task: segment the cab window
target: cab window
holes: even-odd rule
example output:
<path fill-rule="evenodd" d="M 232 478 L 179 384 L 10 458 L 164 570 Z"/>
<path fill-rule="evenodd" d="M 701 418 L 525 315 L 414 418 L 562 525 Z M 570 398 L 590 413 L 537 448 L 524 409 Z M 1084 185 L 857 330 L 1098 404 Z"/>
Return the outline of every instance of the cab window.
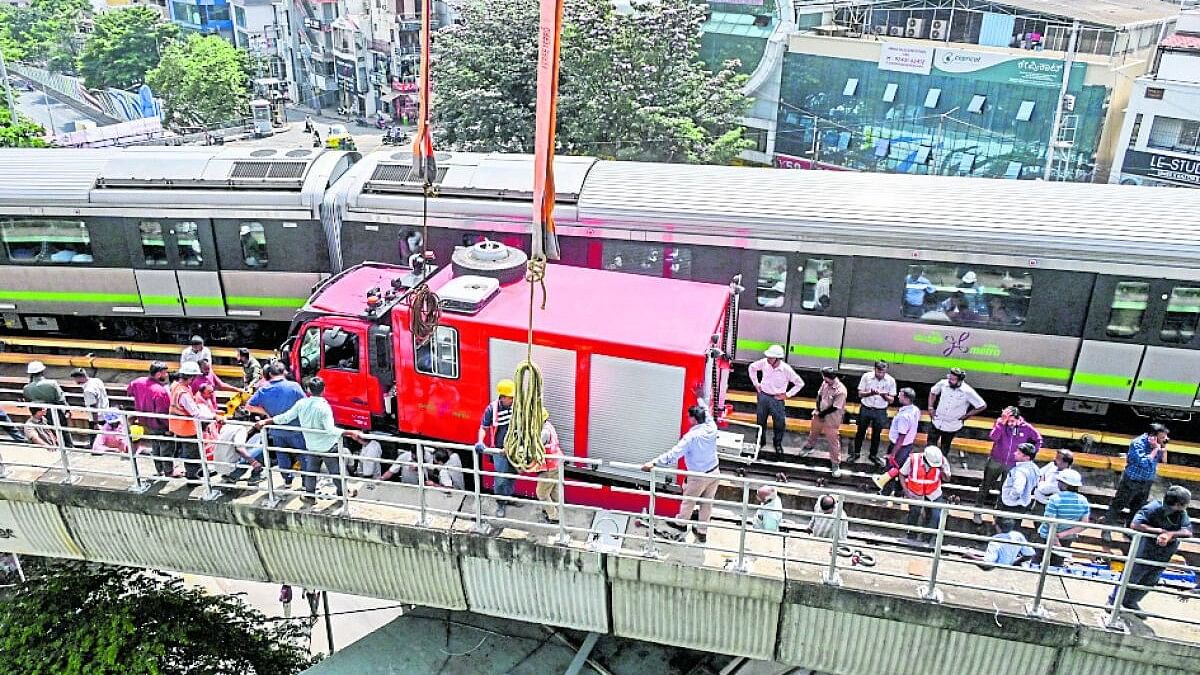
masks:
<path fill-rule="evenodd" d="M 802 307 L 808 311 L 822 312 L 828 310 L 832 291 L 833 261 L 829 259 L 808 258 L 805 265 L 800 271 L 803 276 Z"/>
<path fill-rule="evenodd" d="M 1016 327 L 1025 324 L 1032 291 L 1032 276 L 1029 270 L 971 265 L 933 265 L 910 265 L 903 281 L 902 311 L 905 316 L 928 322 L 997 327 Z"/>
<path fill-rule="evenodd" d="M 165 266 L 169 264 L 167 253 L 167 246 L 163 231 L 162 223 L 157 221 L 143 221 L 138 224 L 144 263 L 149 266 Z"/>
<path fill-rule="evenodd" d="M 457 330 L 447 326 L 437 326 L 434 336 L 421 345 L 417 345 L 414 337 L 414 366 L 417 372 L 428 375 L 453 379 L 459 377 L 459 355 Z"/>
<path fill-rule="evenodd" d="M 607 270 L 633 273 L 642 275 L 683 279 L 691 279 L 692 253 L 691 249 L 655 244 L 646 244 L 626 242 L 604 242 L 603 247 L 603 268 Z"/>
<path fill-rule="evenodd" d="M 305 379 L 317 374 L 320 368 L 321 349 L 320 344 L 320 328 L 312 327 L 307 329 L 301 341 L 298 354 L 301 378 Z"/>
<path fill-rule="evenodd" d="M 1161 341 L 1182 344 L 1190 343 L 1194 339 L 1200 314 L 1200 287 L 1188 287 L 1178 286 L 1173 289 L 1169 299 L 1160 335 Z"/>
<path fill-rule="evenodd" d="M 199 235 L 199 228 L 197 222 L 187 221 L 182 221 L 175 224 L 175 230 L 179 263 L 182 267 L 199 267 L 203 265 L 203 257 Z"/>
<path fill-rule="evenodd" d="M 1140 332 L 1142 320 L 1148 305 L 1150 286 L 1148 282 L 1123 281 L 1116 284 L 1110 305 L 1109 319 L 1106 331 L 1108 336 L 1126 338 L 1135 336 Z"/>
<path fill-rule="evenodd" d="M 323 351 L 323 368 L 328 369 L 354 371 L 359 371 L 359 346 L 358 335 L 336 327 L 325 329 L 322 339 Z"/>
<path fill-rule="evenodd" d="M 786 295 L 787 267 L 787 255 L 760 255 L 758 275 L 755 300 L 758 307 L 771 308 L 779 308 L 784 306 Z"/>
<path fill-rule="evenodd" d="M 266 268 L 268 264 L 268 255 L 266 241 L 266 236 L 262 222 L 243 222 L 239 227 L 239 236 L 244 264 L 249 267 L 256 268 Z"/>

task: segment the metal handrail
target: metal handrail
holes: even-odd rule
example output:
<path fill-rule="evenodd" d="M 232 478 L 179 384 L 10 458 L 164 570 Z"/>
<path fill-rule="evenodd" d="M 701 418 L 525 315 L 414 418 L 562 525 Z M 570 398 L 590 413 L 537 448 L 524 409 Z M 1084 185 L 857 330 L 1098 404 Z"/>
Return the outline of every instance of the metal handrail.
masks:
<path fill-rule="evenodd" d="M 303 477 L 328 477 L 341 487 L 336 516 L 351 516 L 353 503 L 379 504 L 402 509 L 414 509 L 410 504 L 366 497 L 349 485 L 384 485 L 388 481 L 349 474 L 348 462 L 376 461 L 379 468 L 410 467 L 417 471 L 416 487 L 418 527 L 434 527 L 432 515 L 474 520 L 476 533 L 490 532 L 494 524 L 515 524 L 552 534 L 551 543 L 561 545 L 589 536 L 592 528 L 570 525 L 568 515 L 620 512 L 566 501 L 566 488 L 600 489 L 599 484 L 567 477 L 566 464 L 593 469 L 639 470 L 638 464 L 566 455 L 551 476 L 534 476 L 485 470 L 472 445 L 371 433 L 353 433 L 357 439 L 396 446 L 397 459 L 373 458 L 362 460 L 346 450 L 343 431 L 333 452 L 272 447 L 266 430 L 304 431 L 294 426 L 266 426 L 261 438 L 264 484 L 231 485 L 230 489 L 261 493 L 266 507 L 273 508 L 285 498 L 317 495 L 275 483 L 272 453 L 283 452 L 302 461 L 300 470 L 290 467 L 287 473 Z M 730 555 L 730 570 L 748 574 L 750 559 L 816 565 L 823 569 L 822 583 L 835 586 L 843 583 L 838 558 L 842 526 L 859 525 L 886 531 L 900 530 L 934 537 L 928 550 L 902 549 L 904 556 L 931 560 L 929 573 L 916 597 L 929 602 L 943 602 L 941 587 L 997 592 L 987 585 L 949 579 L 943 573 L 948 536 L 973 542 L 989 542 L 990 537 L 948 530 L 948 510 L 1016 518 L 1049 526 L 1049 540 L 1054 542 L 1056 531 L 1081 525 L 1077 522 L 965 505 L 956 505 L 720 474 L 719 481 L 739 488 L 739 500 L 689 498 L 698 505 L 707 504 L 734 515 L 733 522 L 717 517 L 707 524 L 708 529 L 737 532 L 737 548 L 724 548 L 713 540 L 701 547 L 706 551 Z M 213 473 L 229 475 L 247 465 L 236 451 L 232 462 L 207 458 L 207 446 L 217 440 L 146 434 L 143 439 L 195 444 L 197 456 L 161 458 L 138 452 L 128 430 L 134 418 L 188 420 L 202 429 L 219 421 L 183 418 L 160 414 L 110 410 L 120 416 L 127 450 L 118 456 L 129 462 L 128 472 L 116 473 L 71 461 L 73 456 L 98 454 L 90 447 L 67 447 L 62 432 L 94 438 L 105 431 L 64 426 L 60 420 L 75 412 L 96 412 L 80 406 L 0 402 L 0 407 L 49 408 L 50 428 L 57 432 L 57 446 L 49 449 L 55 460 L 42 463 L 10 463 L 6 466 L 62 471 L 62 483 L 71 484 L 87 476 L 129 479 L 129 491 L 144 492 L 155 482 L 179 479 L 143 473 L 138 460 L 176 461 L 197 469 L 193 474 L 206 501 L 222 497 Z M 778 533 L 755 528 L 750 491 L 766 484 L 808 496 L 832 495 L 837 505 L 832 513 L 821 516 L 834 519 L 833 536 L 828 540 L 782 528 Z M 556 482 L 558 523 L 550 524 L 490 516 L 482 511 L 482 481 L 488 478 L 507 478 L 537 483 Z M 1052 603 L 1107 609 L 1106 628 L 1123 629 L 1125 614 L 1156 617 L 1200 625 L 1200 620 L 1127 609 L 1121 605 L 1130 589 L 1149 590 L 1185 599 L 1193 594 L 1159 586 L 1152 589 L 1132 583 L 1133 569 L 1138 566 L 1170 567 L 1200 573 L 1200 567 L 1135 559 L 1130 553 L 1105 556 L 1125 564 L 1117 580 L 1092 577 L 1090 581 L 1113 587 L 1112 602 L 1102 605 L 1064 598 L 1049 598 Z M 655 466 L 648 475 L 648 490 L 608 485 L 612 492 L 638 494 L 648 498 L 648 531 L 644 534 L 632 531 L 621 534 L 623 540 L 640 543 L 642 557 L 662 558 L 660 544 L 668 540 L 656 532 L 663 521 L 689 527 L 689 517 L 660 515 L 663 496 L 658 488 L 659 478 L 713 477 L 709 474 Z M 1026 610 L 1030 616 L 1046 617 L 1046 583 L 1051 577 L 1080 578 L 1067 572 L 1052 570 L 1051 554 L 1070 551 L 1059 544 L 1031 540 L 1027 545 L 1043 554 L 1038 568 L 1012 567 L 1008 569 L 1037 575 L 1033 591 L 1005 590 L 1004 595 L 1028 599 Z M 911 508 L 938 508 L 937 522 L 930 527 L 848 516 L 845 509 L 848 502 L 871 504 L 898 503 Z M 454 471 L 473 478 L 471 489 L 426 485 L 429 469 Z M 424 453 L 439 449 L 471 455 L 470 466 L 430 466 Z M 789 541 L 829 542 L 823 557 L 808 560 L 789 551 Z M 750 549 L 749 534 L 781 537 L 782 554 Z M 1121 527 L 1087 522 L 1086 528 L 1124 534 L 1135 552 L 1146 534 Z M 463 497 L 456 508 L 447 509 L 429 503 L 430 490 Z M 895 554 L 897 547 L 867 541 L 854 544 L 859 550 Z M 911 581 L 913 576 L 872 568 L 862 573 Z M 322 474 L 320 463 L 332 456 L 337 457 L 337 473 Z M 510 497 L 493 496 L 498 501 L 532 504 L 543 502 L 514 495 Z M 813 517 L 813 511 L 781 508 L 782 516 Z M 674 540 L 670 545 L 687 550 L 699 545 Z M 24 426 L 13 422 L 0 422 L 0 429 Z M 643 514 L 625 512 L 635 524 Z M 0 480 L 5 478 L 6 464 L 0 460 Z M 412 452 L 412 460 L 398 459 L 405 451 Z M 244 422 L 226 420 L 219 423 L 249 426 Z M 465 499 L 475 499 L 469 509 Z M 482 454 L 498 454 L 496 448 Z"/>

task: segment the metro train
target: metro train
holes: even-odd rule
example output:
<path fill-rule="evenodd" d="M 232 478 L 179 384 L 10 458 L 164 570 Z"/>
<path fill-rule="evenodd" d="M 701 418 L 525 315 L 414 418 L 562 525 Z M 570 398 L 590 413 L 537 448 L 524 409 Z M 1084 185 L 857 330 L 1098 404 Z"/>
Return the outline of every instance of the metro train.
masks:
<path fill-rule="evenodd" d="M 1101 185 L 622 162 L 564 156 L 556 160 L 557 222 L 564 264 L 724 284 L 737 273 L 746 280 L 738 321 L 737 361 L 751 361 L 769 344 L 782 344 L 792 365 L 809 372 L 830 365 L 846 373 L 865 372 L 876 359 L 888 360 L 898 380 L 933 383 L 953 364 L 965 367 L 975 387 L 1056 410 L 1102 414 L 1114 403 L 1142 414 L 1190 419 L 1200 382 L 1200 247 L 1194 237 L 1200 198 L 1198 191 Z M 365 260 L 403 265 L 425 247 L 445 266 L 456 248 L 487 238 L 527 249 L 533 164 L 529 156 L 441 153 L 432 197 L 411 176 L 411 153 L 382 151 L 362 157 L 346 152 L 226 148 L 99 151 L 6 151 L 0 154 L 0 311 L 10 329 L 59 330 L 93 321 L 98 330 L 185 333 L 197 327 L 217 341 L 280 333 L 315 281 Z"/>

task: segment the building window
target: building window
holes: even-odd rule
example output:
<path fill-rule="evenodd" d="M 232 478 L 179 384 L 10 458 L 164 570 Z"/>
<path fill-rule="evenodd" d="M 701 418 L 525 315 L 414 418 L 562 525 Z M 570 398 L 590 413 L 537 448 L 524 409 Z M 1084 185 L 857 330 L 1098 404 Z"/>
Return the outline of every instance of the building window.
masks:
<path fill-rule="evenodd" d="M 1177 286 L 1172 291 L 1166 311 L 1160 336 L 1163 341 L 1182 344 L 1190 343 L 1194 339 L 1200 317 L 1200 287 L 1189 287 Z"/>
<path fill-rule="evenodd" d="M 1148 143 L 1149 147 L 1187 153 L 1196 153 L 1200 148 L 1200 121 L 1187 120 L 1160 116 L 1155 116 L 1151 128 Z"/>
<path fill-rule="evenodd" d="M 843 96 L 854 96 L 856 92 L 858 86 L 859 80 L 855 78 L 849 78 L 846 82 L 843 92 Z"/>
<path fill-rule="evenodd" d="M 1113 293 L 1110 309 L 1110 316 L 1106 332 L 1108 336 L 1127 338 L 1135 336 L 1140 332 L 1142 319 L 1148 306 L 1150 284 L 1146 282 L 1126 282 L 1117 283 Z"/>
<path fill-rule="evenodd" d="M 1137 142 L 1139 136 L 1143 118 L 1143 113 L 1137 113 L 1134 119 L 1129 139 L 1128 140 L 1128 147 L 1133 148 Z"/>
<path fill-rule="evenodd" d="M 245 14 L 244 8 L 240 6 L 234 6 L 234 20 L 237 27 L 243 29 L 246 27 Z"/>
<path fill-rule="evenodd" d="M 917 147 L 914 158 L 914 163 L 920 165 L 926 164 L 928 162 L 931 151 L 931 146 L 922 145 Z"/>
<path fill-rule="evenodd" d="M 757 152 L 765 153 L 767 150 L 768 130 L 754 127 L 743 127 L 743 137 L 748 140 L 752 141 L 754 145 L 751 149 Z"/>
<path fill-rule="evenodd" d="M 329 369 L 358 372 L 359 368 L 359 346 L 358 335 L 336 327 L 325 329 L 322 339 L 323 355 L 323 368 Z"/>
<path fill-rule="evenodd" d="M 828 309 L 831 301 L 833 268 L 833 261 L 829 259 L 808 258 L 804 267 L 801 271 L 803 275 L 802 308 L 809 311 L 823 312 Z"/>
<path fill-rule="evenodd" d="M 268 256 L 265 232 L 262 224 L 258 222 L 243 222 L 239 228 L 239 235 L 243 259 L 246 266 L 257 268 L 266 268 L 268 264 Z"/>
<path fill-rule="evenodd" d="M 924 102 L 924 107 L 928 109 L 935 109 L 938 104 L 942 90 L 937 88 L 931 88 L 928 92 Z"/>
<path fill-rule="evenodd" d="M 1035 102 L 1031 101 L 1023 101 L 1021 103 L 1016 117 L 1017 121 L 1027 122 L 1031 119 L 1035 106 Z"/>
<path fill-rule="evenodd" d="M 87 264 L 93 262 L 89 231 L 84 221 L 39 219 L 8 219 L 0 222 L 0 237 L 4 242 L 10 261 L 20 263 L 48 263 Z"/>
<path fill-rule="evenodd" d="M 448 326 L 438 326 L 433 336 L 422 345 L 417 345 L 414 337 L 414 367 L 417 372 L 428 375 L 453 379 L 457 378 L 459 374 L 459 364 L 457 330 Z"/>
<path fill-rule="evenodd" d="M 765 254 L 760 256 L 760 261 L 755 299 L 758 307 L 771 308 L 779 308 L 785 306 L 787 273 L 787 255 Z"/>
<path fill-rule="evenodd" d="M 885 90 L 882 98 L 883 102 L 892 103 L 894 102 L 897 94 L 898 86 L 896 83 L 888 83 L 885 88 Z"/>
<path fill-rule="evenodd" d="M 973 171 L 976 158 L 976 155 L 969 153 L 964 153 L 960 156 L 958 168 L 961 174 L 969 174 Z"/>
<path fill-rule="evenodd" d="M 203 255 L 199 235 L 199 228 L 196 222 L 189 221 L 176 222 L 175 228 L 179 265 L 186 267 L 198 267 L 203 265 Z"/>
<path fill-rule="evenodd" d="M 139 225 L 139 230 L 144 263 L 149 266 L 168 266 L 167 248 L 161 223 L 156 221 L 142 221 Z"/>
<path fill-rule="evenodd" d="M 986 100 L 986 96 L 982 95 L 974 95 L 968 107 L 968 112 L 978 114 L 982 113 Z"/>
<path fill-rule="evenodd" d="M 905 316 L 928 322 L 1005 327 L 1022 326 L 1027 318 L 1033 280 L 1029 271 L 1015 268 L 984 267 L 971 265 L 911 265 L 904 280 L 902 311 Z"/>
<path fill-rule="evenodd" d="M 1010 161 L 1007 166 L 1004 176 L 1005 179 L 1011 179 L 1016 180 L 1020 178 L 1021 171 L 1023 167 L 1022 163 L 1014 161 Z"/>

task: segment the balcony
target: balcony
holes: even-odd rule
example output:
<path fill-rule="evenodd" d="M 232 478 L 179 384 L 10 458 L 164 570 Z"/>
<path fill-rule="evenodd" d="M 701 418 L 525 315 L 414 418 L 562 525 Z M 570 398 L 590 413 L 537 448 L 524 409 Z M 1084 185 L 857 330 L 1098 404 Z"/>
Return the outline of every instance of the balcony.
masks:
<path fill-rule="evenodd" d="M 389 41 L 372 39 L 367 41 L 367 48 L 371 51 L 382 54 L 387 54 L 392 51 L 392 47 Z"/>

